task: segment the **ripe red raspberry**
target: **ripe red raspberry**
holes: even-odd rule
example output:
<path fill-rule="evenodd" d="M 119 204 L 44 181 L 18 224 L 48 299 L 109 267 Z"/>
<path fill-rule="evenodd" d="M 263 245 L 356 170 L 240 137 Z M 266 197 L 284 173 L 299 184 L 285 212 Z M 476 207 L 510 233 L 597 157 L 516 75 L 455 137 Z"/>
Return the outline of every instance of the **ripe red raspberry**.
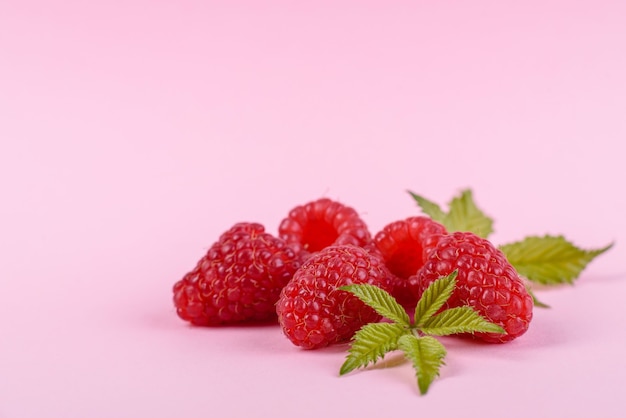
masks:
<path fill-rule="evenodd" d="M 447 232 L 444 226 L 425 216 L 417 216 L 393 222 L 387 225 L 374 236 L 374 243 L 385 261 L 386 265 L 395 277 L 391 293 L 399 303 L 408 308 L 414 308 L 417 302 L 415 296 L 407 288 L 407 281 L 409 277 L 415 274 L 423 265 L 430 251 L 434 248 L 441 238 Z"/>
<path fill-rule="evenodd" d="M 327 198 L 323 198 L 298 206 L 292 209 L 286 218 L 281 221 L 279 228 L 279 237 L 285 240 L 298 251 L 306 255 L 319 251 L 326 247 L 333 245 L 348 245 L 363 246 L 371 242 L 371 236 L 366 224 L 354 209 Z"/>
<path fill-rule="evenodd" d="M 220 236 L 219 240 L 212 245 L 204 257 L 200 259 L 195 268 L 174 285 L 174 303 L 178 314 L 181 318 L 194 324 L 207 326 L 248 321 L 263 321 L 276 318 L 275 305 L 281 290 L 301 264 L 299 257 L 284 241 L 265 232 L 262 225 L 255 223 L 238 223 Z"/>
<path fill-rule="evenodd" d="M 367 283 L 389 290 L 391 275 L 381 258 L 374 256 L 362 248 L 350 245 L 328 247 L 312 255 L 302 266 L 282 291 L 276 308 L 280 324 L 284 333 L 295 345 L 308 349 L 314 349 L 337 343 L 348 341 L 364 324 L 379 321 L 380 317 L 373 309 L 367 306 L 355 296 L 337 288 L 345 285 Z"/>
<path fill-rule="evenodd" d="M 503 253 L 487 240 L 468 232 L 456 232 L 442 238 L 431 253 L 420 271 L 409 279 L 409 286 L 419 297 L 428 285 L 438 278 L 449 274 L 456 270 L 458 271 L 456 288 L 445 306 L 446 308 L 468 305 L 474 308 L 488 320 L 505 328 L 506 334 L 479 333 L 474 336 L 488 342 L 505 342 L 515 339 L 526 332 L 532 317 L 533 301 L 520 277 Z"/>

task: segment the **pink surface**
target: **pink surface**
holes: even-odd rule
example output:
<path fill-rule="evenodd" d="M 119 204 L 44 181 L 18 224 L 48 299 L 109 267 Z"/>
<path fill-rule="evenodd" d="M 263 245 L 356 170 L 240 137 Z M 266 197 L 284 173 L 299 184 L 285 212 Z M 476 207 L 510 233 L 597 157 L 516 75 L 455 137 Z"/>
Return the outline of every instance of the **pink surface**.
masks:
<path fill-rule="evenodd" d="M 623 388 L 626 381 L 626 306 L 624 163 L 623 142 L 626 136 L 626 5 L 619 1 L 443 2 L 323 2 L 314 6 L 289 2 L 68 2 L 4 1 L 0 9 L 0 418 L 272 416 L 276 418 L 352 414 L 364 417 L 419 416 L 521 416 L 623 417 Z M 448 363 L 426 397 L 418 397 L 411 367 L 407 363 L 337 377 L 346 346 L 306 353 L 292 346 L 276 326 L 206 329 L 189 327 L 176 317 L 171 300 L 171 285 L 190 269 L 222 231 L 240 220 L 260 221 L 273 233 L 291 207 L 325 195 L 357 208 L 374 233 L 391 221 L 420 213 L 404 190 L 410 189 L 443 203 L 464 187 L 471 187 L 479 204 L 496 219 L 494 243 L 505 243 L 529 234 L 562 233 L 581 246 L 595 248 L 615 240 L 616 247 L 592 263 L 574 287 L 538 292 L 553 309 L 536 311 L 529 333 L 507 345 L 485 346 L 447 338 Z"/>

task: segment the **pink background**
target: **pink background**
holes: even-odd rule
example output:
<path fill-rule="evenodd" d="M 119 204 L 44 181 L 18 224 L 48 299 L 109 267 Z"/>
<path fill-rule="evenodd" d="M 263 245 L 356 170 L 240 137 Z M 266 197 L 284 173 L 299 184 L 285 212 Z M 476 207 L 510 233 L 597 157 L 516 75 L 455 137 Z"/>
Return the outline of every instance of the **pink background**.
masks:
<path fill-rule="evenodd" d="M 619 1 L 206 2 L 202 1 L 45 2 L 0 1 L 0 418 L 273 416 L 306 418 L 349 413 L 362 417 L 431 416 L 556 417 L 624 416 L 623 389 L 626 383 L 626 269 L 623 264 L 626 235 L 623 143 L 626 137 L 626 3 Z M 489 347 L 447 338 L 448 363 L 426 397 L 419 397 L 409 363 L 337 377 L 346 346 L 306 353 L 292 346 L 276 326 L 192 329 L 176 317 L 171 300 L 171 285 L 192 267 L 218 235 L 237 221 L 259 221 L 272 233 L 290 208 L 325 195 L 357 208 L 374 233 L 388 223 L 420 212 L 404 190 L 411 189 L 443 204 L 464 187 L 471 187 L 480 206 L 496 219 L 493 241 L 499 245 L 532 234 L 563 234 L 582 247 L 596 248 L 615 240 L 615 248 L 591 264 L 574 287 L 537 291 L 553 309 L 537 311 L 529 333 L 509 344 Z"/>

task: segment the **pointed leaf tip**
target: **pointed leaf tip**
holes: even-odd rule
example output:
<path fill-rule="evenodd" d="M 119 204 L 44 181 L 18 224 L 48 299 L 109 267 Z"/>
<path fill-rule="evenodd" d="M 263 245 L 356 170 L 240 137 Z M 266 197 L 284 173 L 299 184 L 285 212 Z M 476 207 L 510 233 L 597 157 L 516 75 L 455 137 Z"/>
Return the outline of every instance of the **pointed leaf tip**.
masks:
<path fill-rule="evenodd" d="M 347 357 L 340 369 L 340 375 L 344 375 L 358 368 L 365 367 L 370 364 L 374 364 L 379 360 L 383 358 L 386 353 L 397 349 L 399 337 L 408 331 L 403 325 L 388 323 L 371 323 L 363 326 L 355 335 Z"/>
<path fill-rule="evenodd" d="M 454 197 L 449 203 L 447 212 L 442 209 L 438 204 L 428 199 L 409 190 L 408 192 L 417 203 L 424 213 L 429 216 L 434 220 L 444 225 L 449 232 L 462 231 L 467 231 L 472 232 L 486 239 L 493 231 L 493 219 L 485 214 L 475 203 L 472 190 L 468 188 L 461 190 L 460 195 Z"/>
<path fill-rule="evenodd" d="M 418 387 L 421 395 L 425 395 L 428 391 L 435 378 L 439 376 L 441 366 L 444 365 L 444 359 L 447 353 L 445 348 L 439 341 L 432 337 L 427 336 L 421 337 L 417 337 L 414 335 L 403 335 L 398 341 L 398 345 L 405 355 L 412 363 L 415 371 Z"/>
<path fill-rule="evenodd" d="M 444 276 L 432 282 L 426 289 L 422 295 L 416 306 L 414 317 L 415 326 L 419 328 L 435 314 L 445 304 L 452 294 L 456 285 L 456 280 L 457 272 L 456 270 L 447 276 Z"/>
<path fill-rule="evenodd" d="M 438 204 L 419 195 L 409 190 L 408 192 L 416 202 L 417 204 L 425 214 L 435 221 L 439 222 L 443 222 L 446 216 L 445 212 L 441 208 Z"/>
<path fill-rule="evenodd" d="M 472 232 L 481 237 L 486 238 L 493 232 L 493 219 L 485 214 L 476 204 L 473 197 L 473 193 L 471 189 L 464 189 L 459 196 L 453 198 L 449 204 L 449 210 L 444 223 L 449 232 L 460 231 L 467 231 Z"/>

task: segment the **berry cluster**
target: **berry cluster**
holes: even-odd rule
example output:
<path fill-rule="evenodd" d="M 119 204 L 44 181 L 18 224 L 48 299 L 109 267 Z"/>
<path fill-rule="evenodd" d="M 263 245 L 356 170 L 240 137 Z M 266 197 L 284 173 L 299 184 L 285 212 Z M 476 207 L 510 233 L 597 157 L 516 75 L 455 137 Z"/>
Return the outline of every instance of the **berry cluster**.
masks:
<path fill-rule="evenodd" d="M 613 246 L 584 251 L 560 236 L 529 236 L 523 240 L 496 247 L 487 238 L 493 230 L 493 221 L 474 204 L 470 189 L 450 201 L 447 212 L 435 203 L 409 191 L 425 214 L 391 222 L 373 235 L 355 209 L 325 197 L 293 208 L 281 222 L 276 235 L 269 234 L 259 223 L 238 223 L 222 234 L 192 270 L 173 285 L 174 303 L 178 316 L 194 325 L 211 326 L 258 321 L 278 322 L 285 336 L 295 345 L 304 349 L 315 349 L 351 340 L 350 352 L 340 370 L 341 375 L 376 362 L 390 351 L 401 350 L 415 369 L 420 394 L 425 394 L 444 363 L 446 349 L 436 336 L 468 335 L 489 343 L 506 343 L 526 333 L 533 316 L 533 306 L 544 306 L 531 292 L 529 284 L 554 285 L 573 282 L 589 262 Z"/>
<path fill-rule="evenodd" d="M 276 236 L 266 232 L 262 225 L 255 223 L 239 223 L 223 233 L 192 270 L 174 285 L 174 304 L 180 318 L 196 325 L 210 326 L 255 321 L 277 321 L 292 344 L 308 349 L 349 341 L 363 325 L 379 321 L 382 317 L 354 295 L 338 288 L 354 284 L 369 284 L 387 291 L 405 308 L 412 309 L 429 284 L 441 277 L 457 271 L 456 288 L 445 307 L 471 306 L 487 319 L 503 328 L 507 334 L 475 333 L 477 337 L 490 342 L 505 342 L 520 336 L 527 330 L 532 317 L 533 302 L 522 280 L 502 252 L 486 240 L 470 232 L 449 233 L 444 225 L 427 216 L 416 216 L 391 222 L 372 237 L 366 224 L 353 208 L 327 198 L 323 198 L 293 208 L 281 223 Z"/>

